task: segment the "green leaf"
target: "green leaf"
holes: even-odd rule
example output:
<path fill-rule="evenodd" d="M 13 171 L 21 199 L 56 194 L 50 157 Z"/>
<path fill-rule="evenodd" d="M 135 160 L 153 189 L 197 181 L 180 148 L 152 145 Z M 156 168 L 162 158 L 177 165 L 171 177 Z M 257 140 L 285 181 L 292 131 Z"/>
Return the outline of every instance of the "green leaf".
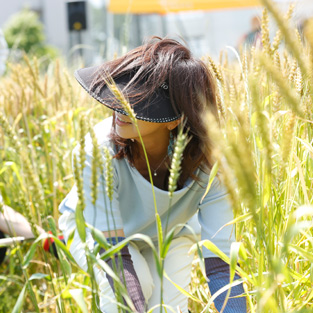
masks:
<path fill-rule="evenodd" d="M 104 246 L 107 250 L 101 255 L 101 258 L 104 259 L 108 258 L 112 256 L 116 253 L 120 251 L 123 247 L 133 240 L 141 240 L 148 244 L 152 250 L 153 254 L 157 256 L 157 253 L 154 245 L 150 237 L 146 235 L 142 234 L 135 234 L 128 237 L 124 239 L 124 240 L 113 246 L 109 245 L 107 242 L 105 237 L 102 232 L 98 230 L 91 225 L 87 223 L 86 226 L 90 229 L 92 234 L 93 234 L 95 240 L 100 244 L 100 243 L 104 245 Z"/>
<path fill-rule="evenodd" d="M 219 165 L 217 161 L 213 166 L 212 170 L 210 172 L 208 184 L 205 192 L 201 199 L 200 203 L 202 203 L 202 202 L 208 193 L 210 189 L 214 179 L 215 178 L 218 171 Z"/>
<path fill-rule="evenodd" d="M 61 295 L 62 299 L 71 299 L 72 297 L 72 295 L 70 294 L 68 289 L 66 289 L 62 291 Z"/>
<path fill-rule="evenodd" d="M 156 218 L 157 228 L 158 236 L 158 240 L 160 255 L 161 257 L 161 252 L 163 248 L 163 233 L 161 221 L 160 217 L 158 213 L 155 214 Z"/>
<path fill-rule="evenodd" d="M 198 243 L 199 246 L 204 246 L 209 250 L 228 264 L 230 264 L 230 258 L 223 252 L 213 243 L 209 240 L 203 240 Z M 253 279 L 244 271 L 238 266 L 237 265 L 236 270 L 240 275 L 240 276 L 244 278 L 253 284 L 255 283 Z M 190 251 L 195 251 L 197 248 L 197 244 L 194 244 Z"/>
<path fill-rule="evenodd" d="M 27 268 L 30 262 L 33 258 L 34 255 L 36 251 L 36 249 L 40 241 L 38 239 L 36 240 L 35 240 L 26 254 L 23 261 L 22 266 L 25 268 Z M 38 238 L 40 238 L 39 236 Z"/>
<path fill-rule="evenodd" d="M 57 237 L 53 236 L 50 235 L 49 237 L 53 238 L 56 245 L 59 249 L 61 249 L 68 259 L 75 263 L 76 263 L 72 255 L 69 251 L 67 247 L 68 246 L 65 246 L 63 242 Z"/>
<path fill-rule="evenodd" d="M 87 226 L 91 231 L 93 237 L 98 244 L 106 249 L 109 249 L 111 246 L 107 241 L 106 237 L 104 236 L 103 232 L 97 229 L 91 225 L 87 224 Z"/>
<path fill-rule="evenodd" d="M 83 209 L 81 205 L 77 205 L 75 212 L 75 219 L 78 233 L 82 241 L 82 242 L 86 242 L 86 231 L 85 220 L 83 214 Z"/>
<path fill-rule="evenodd" d="M 181 311 L 177 309 L 177 311 L 173 309 L 173 307 L 169 305 L 167 305 L 163 303 L 162 306 L 163 310 L 164 308 L 165 313 L 171 312 L 174 313 L 181 313 Z M 155 305 L 148 310 L 147 313 L 152 313 L 159 312 L 160 310 L 161 305 L 159 304 L 157 304 Z"/>
<path fill-rule="evenodd" d="M 248 259 L 247 251 L 246 250 L 243 244 L 240 245 L 239 254 L 242 260 L 247 261 Z"/>
<path fill-rule="evenodd" d="M 64 255 L 60 254 L 59 255 L 59 260 L 61 264 L 63 276 L 66 277 L 70 277 L 72 273 L 72 268 L 68 260 Z"/>
<path fill-rule="evenodd" d="M 29 281 L 33 280 L 42 279 L 44 278 L 48 280 L 51 280 L 51 276 L 47 274 L 41 273 L 36 273 L 32 275 L 29 279 Z"/>
<path fill-rule="evenodd" d="M 24 186 L 22 177 L 20 175 L 20 170 L 18 168 L 16 163 L 11 161 L 10 161 L 2 163 L 4 164 L 0 171 L 0 176 L 5 170 L 6 172 L 7 168 L 11 168 L 16 175 L 17 178 L 21 186 L 23 191 L 25 191 L 25 187 Z"/>
<path fill-rule="evenodd" d="M 34 241 L 24 258 L 22 266 L 26 268 L 29 264 L 33 257 L 37 247 L 39 243 L 43 240 L 47 238 L 53 238 L 55 243 L 59 249 L 60 248 L 63 251 L 67 258 L 73 262 L 76 263 L 74 259 L 71 254 L 67 248 L 59 238 L 47 233 L 43 233 Z"/>
<path fill-rule="evenodd" d="M 299 255 L 303 257 L 309 261 L 309 262 L 313 262 L 313 254 L 308 252 L 308 251 L 302 248 L 295 245 L 289 245 L 289 249 Z"/>
<path fill-rule="evenodd" d="M 241 243 L 235 242 L 231 244 L 230 257 L 230 285 L 231 283 L 232 285 L 235 274 L 236 267 L 237 265 L 238 255 Z M 227 303 L 231 292 L 231 288 L 230 287 L 227 291 L 226 297 L 225 297 L 223 305 L 221 311 L 223 311 Z"/>
<path fill-rule="evenodd" d="M 203 302 L 201 300 L 189 293 L 177 284 L 170 279 L 168 275 L 164 272 L 164 277 L 169 281 L 184 295 L 194 301 L 199 303 L 203 304 Z"/>
<path fill-rule="evenodd" d="M 21 312 L 25 297 L 25 295 L 27 284 L 25 284 L 19 296 L 11 313 L 19 313 Z"/>
<path fill-rule="evenodd" d="M 306 140 L 302 139 L 298 137 L 294 137 L 300 142 L 301 142 L 308 151 L 312 159 L 313 159 L 313 148 L 311 144 Z"/>
<path fill-rule="evenodd" d="M 75 228 L 69 233 L 68 238 L 66 245 L 67 248 L 70 249 L 70 247 L 73 241 L 75 233 Z"/>
<path fill-rule="evenodd" d="M 113 279 L 118 287 L 118 290 L 121 294 L 128 305 L 132 308 L 133 306 L 133 304 L 128 295 L 128 294 L 127 290 L 125 286 L 121 281 L 119 277 L 109 265 L 101 259 L 98 259 L 95 255 L 91 254 L 89 254 L 89 256 L 94 262 L 94 263 L 98 265 L 97 268 L 98 270 L 99 268 L 99 267 Z M 115 288 L 115 295 L 117 290 Z"/>
<path fill-rule="evenodd" d="M 265 98 L 262 104 L 263 104 L 263 108 L 266 109 L 266 107 L 268 107 L 270 103 L 271 102 L 273 97 L 274 97 L 274 94 L 273 93 L 271 94 L 266 97 Z"/>
<path fill-rule="evenodd" d="M 288 225 L 287 229 L 284 236 L 284 245 L 288 245 L 291 242 L 294 237 L 304 230 L 306 230 L 312 227 L 313 225 L 313 223 L 308 221 L 303 221 L 299 222 L 295 222 L 292 224 Z M 294 218 L 291 218 L 289 219 L 294 221 Z"/>
<path fill-rule="evenodd" d="M 230 255 L 230 283 L 233 281 L 237 265 L 239 252 L 240 248 L 242 244 L 239 242 L 234 242 L 231 244 Z"/>
<path fill-rule="evenodd" d="M 263 188 L 263 206 L 265 206 L 268 202 L 270 198 L 271 194 L 271 173 L 268 172 L 266 162 L 264 159 L 263 164 L 264 177 Z"/>
<path fill-rule="evenodd" d="M 48 216 L 47 218 L 49 226 L 50 229 L 54 236 L 57 236 L 57 229 L 55 224 L 55 220 L 52 216 Z"/>
<path fill-rule="evenodd" d="M 81 289 L 70 289 L 69 292 L 83 313 L 88 313 L 87 305 L 86 304 L 84 299 L 83 292 Z"/>
<path fill-rule="evenodd" d="M 24 281 L 23 281 L 22 277 L 15 275 L 0 275 L 0 280 L 2 280 L 12 282 L 16 284 L 23 285 L 24 285 Z"/>
<path fill-rule="evenodd" d="M 160 257 L 164 259 L 166 256 L 170 246 L 172 240 L 174 236 L 175 228 L 174 228 L 170 230 L 166 236 L 166 237 L 162 246 L 162 250 L 160 256 Z"/>
<path fill-rule="evenodd" d="M 220 257 L 223 261 L 229 264 L 230 264 L 230 258 L 224 253 L 214 244 L 210 241 L 208 240 L 204 240 L 199 243 L 201 246 L 201 244 L 216 255 Z"/>
<path fill-rule="evenodd" d="M 127 238 L 116 245 L 112 246 L 107 246 L 111 248 L 109 248 L 101 255 L 101 259 L 106 259 L 112 256 L 122 249 L 124 246 L 130 242 L 135 239 L 139 239 L 145 242 L 149 245 L 152 250 L 155 261 L 155 263 L 157 270 L 159 276 L 161 277 L 162 273 L 162 266 L 155 247 L 150 237 L 142 234 L 134 234 L 134 235 L 127 237 Z M 94 227 L 89 224 L 86 224 L 89 229 L 90 227 L 92 234 L 97 234 L 99 235 Z M 102 237 L 100 236 L 97 238 L 99 239 Z"/>

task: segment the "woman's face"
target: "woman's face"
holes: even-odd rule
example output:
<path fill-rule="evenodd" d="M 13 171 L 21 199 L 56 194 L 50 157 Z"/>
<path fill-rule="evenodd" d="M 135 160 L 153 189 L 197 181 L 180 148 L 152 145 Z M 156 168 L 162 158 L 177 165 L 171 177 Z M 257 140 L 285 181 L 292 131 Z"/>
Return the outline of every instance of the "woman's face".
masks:
<path fill-rule="evenodd" d="M 175 128 L 179 123 L 179 121 L 175 121 L 166 123 L 160 123 L 148 122 L 140 120 L 137 120 L 137 124 L 141 135 L 145 142 L 151 140 L 155 141 L 156 138 L 158 138 L 158 142 L 164 138 L 164 140 L 168 140 L 169 132 L 170 130 Z M 134 139 L 139 141 L 139 136 L 135 125 L 128 116 L 115 112 L 114 116 L 115 120 L 115 130 L 117 135 L 125 139 Z"/>

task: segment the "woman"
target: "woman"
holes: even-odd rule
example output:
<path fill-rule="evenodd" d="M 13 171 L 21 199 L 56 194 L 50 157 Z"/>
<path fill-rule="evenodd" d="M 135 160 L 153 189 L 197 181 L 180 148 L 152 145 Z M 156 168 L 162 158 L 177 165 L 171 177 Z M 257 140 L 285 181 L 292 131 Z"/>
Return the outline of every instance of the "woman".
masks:
<path fill-rule="evenodd" d="M 95 210 L 92 202 L 90 186 L 92 157 L 92 148 L 91 139 L 87 136 L 86 149 L 86 159 L 83 175 L 85 202 L 84 216 L 87 222 L 103 232 L 110 242 L 116 243 L 116 239 L 110 236 L 112 230 L 116 231 L 119 241 L 135 233 L 142 233 L 151 237 L 157 243 L 157 234 L 154 205 L 148 168 L 142 144 L 136 126 L 138 126 L 147 154 L 151 170 L 157 207 L 163 226 L 168 225 L 168 230 L 180 224 L 187 224 L 200 234 L 202 239 L 212 240 L 224 253 L 229 254 L 230 245 L 234 240 L 232 228 L 227 226 L 218 232 L 221 226 L 233 219 L 232 211 L 227 200 L 227 194 L 216 177 L 209 192 L 202 201 L 212 164 L 210 143 L 202 115 L 209 111 L 217 117 L 213 78 L 203 62 L 193 57 L 188 49 L 176 41 L 168 39 L 153 38 L 150 42 L 131 51 L 124 56 L 97 67 L 87 68 L 76 71 L 76 79 L 91 96 L 113 110 L 113 116 L 96 125 L 95 130 L 100 148 L 106 147 L 113 158 L 113 184 L 114 190 L 110 215 L 106 204 L 109 200 L 105 193 L 99 189 Z M 160 303 L 160 284 L 151 249 L 142 242 L 137 241 L 122 249 L 122 257 L 126 287 L 137 311 L 142 312 Z M 192 257 L 187 254 L 193 242 L 187 227 L 180 226 L 176 230 L 174 238 L 164 262 L 164 270 L 173 281 L 187 290 L 190 280 Z M 188 133 L 189 139 L 183 153 L 181 174 L 169 208 L 168 181 L 170 165 L 175 141 L 180 126 Z M 206 270 L 212 294 L 229 282 L 229 266 L 208 250 L 204 249 Z M 64 214 L 60 217 L 59 225 L 66 239 L 76 226 L 74 213 L 77 202 L 77 192 L 75 186 L 60 206 L 60 211 Z M 104 312 L 112 313 L 117 311 L 112 290 L 114 286 L 110 277 L 98 271 L 96 275 L 100 291 L 100 309 Z M 188 312 L 186 297 L 166 279 L 164 279 L 163 303 L 176 309 L 179 305 L 181 312 Z M 126 113 L 125 108 L 111 91 L 109 82 L 111 78 L 127 98 L 136 116 L 136 121 Z M 84 252 L 77 231 L 74 236 L 70 251 L 83 269 L 87 268 Z M 230 299 L 224 312 L 245 312 L 245 298 Z M 218 310 L 222 308 L 225 293 L 214 302 Z M 242 285 L 233 288 L 231 296 L 243 293 Z M 88 243 L 91 249 L 94 243 L 91 235 L 88 231 Z"/>

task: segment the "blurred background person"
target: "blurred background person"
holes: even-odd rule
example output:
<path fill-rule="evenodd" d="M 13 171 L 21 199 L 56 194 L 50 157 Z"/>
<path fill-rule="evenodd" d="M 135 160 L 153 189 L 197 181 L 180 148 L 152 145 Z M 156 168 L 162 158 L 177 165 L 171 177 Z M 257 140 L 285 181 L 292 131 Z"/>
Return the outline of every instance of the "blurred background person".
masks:
<path fill-rule="evenodd" d="M 243 35 L 239 41 L 239 46 L 251 46 L 260 47 L 262 43 L 261 28 L 261 18 L 258 16 L 254 16 L 251 20 L 251 29 L 247 34 Z"/>

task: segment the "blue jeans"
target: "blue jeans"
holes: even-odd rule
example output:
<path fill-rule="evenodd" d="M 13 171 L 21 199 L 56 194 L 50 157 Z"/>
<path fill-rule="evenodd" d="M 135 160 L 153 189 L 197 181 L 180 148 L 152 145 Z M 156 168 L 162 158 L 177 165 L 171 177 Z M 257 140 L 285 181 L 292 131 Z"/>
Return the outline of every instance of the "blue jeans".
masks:
<path fill-rule="evenodd" d="M 206 275 L 209 280 L 208 284 L 212 295 L 230 282 L 230 278 L 229 265 L 223 261 L 219 258 L 206 258 L 205 261 Z M 231 288 L 231 292 L 225 308 L 223 312 L 226 313 L 246 313 L 246 301 L 245 297 L 231 298 L 232 297 L 237 296 L 244 293 L 242 283 Z M 213 301 L 217 310 L 220 311 L 224 303 L 224 302 L 227 293 L 227 289 Z M 236 274 L 234 280 L 240 279 L 240 276 Z"/>

